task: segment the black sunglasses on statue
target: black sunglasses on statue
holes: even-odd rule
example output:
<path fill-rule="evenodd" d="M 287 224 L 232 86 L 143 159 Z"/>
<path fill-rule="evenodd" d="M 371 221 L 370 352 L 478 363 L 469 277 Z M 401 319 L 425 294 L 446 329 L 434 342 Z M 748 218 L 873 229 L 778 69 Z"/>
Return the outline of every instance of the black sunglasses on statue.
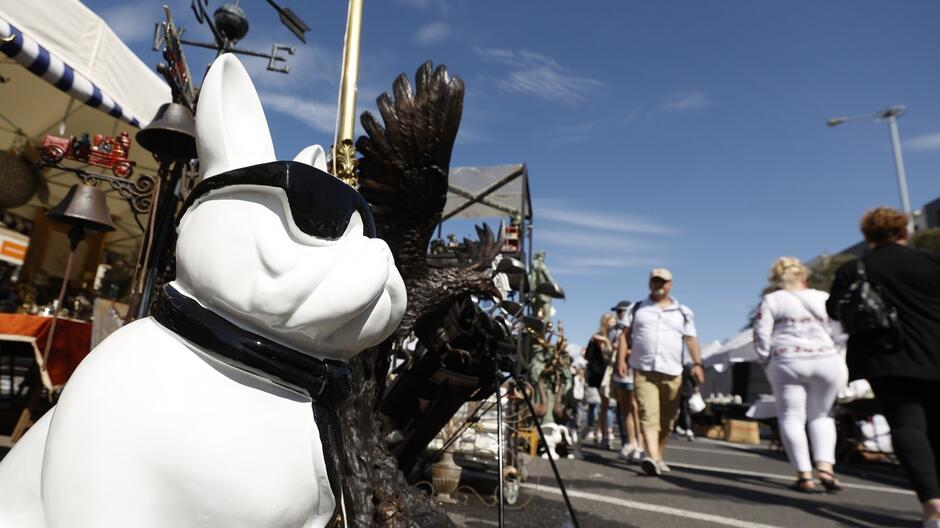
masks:
<path fill-rule="evenodd" d="M 215 190 L 238 185 L 257 185 L 280 188 L 285 191 L 290 208 L 290 213 L 297 227 L 305 234 L 321 238 L 339 239 L 346 230 L 353 212 L 359 212 L 363 225 L 363 235 L 372 238 L 376 237 L 374 223 L 369 205 L 359 192 L 331 175 L 304 163 L 292 161 L 276 161 L 257 165 L 240 168 L 213 176 L 198 183 L 186 199 L 177 222 L 177 226 L 185 212 L 199 200 Z"/>

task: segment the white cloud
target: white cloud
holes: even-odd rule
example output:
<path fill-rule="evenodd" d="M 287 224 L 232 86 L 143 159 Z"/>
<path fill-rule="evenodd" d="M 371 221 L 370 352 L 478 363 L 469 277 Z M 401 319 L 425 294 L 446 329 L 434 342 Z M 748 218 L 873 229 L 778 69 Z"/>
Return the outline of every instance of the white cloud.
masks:
<path fill-rule="evenodd" d="M 712 105 L 712 102 L 704 92 L 678 92 L 666 96 L 661 106 L 662 110 L 669 112 L 685 112 L 702 110 Z"/>
<path fill-rule="evenodd" d="M 607 256 L 559 256 L 557 259 L 562 266 L 577 267 L 600 268 L 617 268 L 646 265 L 649 261 L 649 259 L 637 257 Z"/>
<path fill-rule="evenodd" d="M 498 63 L 509 67 L 506 77 L 497 81 L 497 87 L 506 92 L 535 97 L 552 102 L 574 104 L 585 99 L 588 94 L 605 85 L 602 81 L 588 77 L 571 73 L 552 58 L 539 53 L 523 50 L 516 51 L 508 49 L 491 48 L 487 49 L 476 47 L 475 51 L 485 61 Z"/>
<path fill-rule="evenodd" d="M 622 118 L 623 123 L 628 123 L 633 121 L 637 119 L 641 116 L 642 112 L 641 108 L 635 108 L 632 110 Z"/>
<path fill-rule="evenodd" d="M 306 124 L 315 130 L 332 134 L 335 128 L 336 120 L 336 102 L 326 103 L 298 97 L 293 95 L 273 93 L 262 93 L 261 98 L 265 107 L 272 110 L 294 118 Z"/>
<path fill-rule="evenodd" d="M 414 37 L 414 41 L 419 44 L 426 45 L 440 42 L 444 40 L 449 36 L 451 29 L 447 23 L 443 22 L 435 22 L 433 23 L 427 24 L 419 28 Z"/>
<path fill-rule="evenodd" d="M 302 88 L 307 91 L 311 88 L 321 88 L 335 94 L 339 83 L 341 64 L 341 53 L 308 44 L 309 45 L 295 47 L 295 55 L 290 55 L 285 51 L 278 52 L 278 56 L 285 58 L 290 70 L 289 74 L 267 71 L 268 61 L 262 58 L 248 57 L 239 57 L 255 84 L 260 87 L 269 88 L 276 88 L 280 90 Z M 249 38 L 238 45 L 247 49 L 270 50 L 271 42 Z"/>
<path fill-rule="evenodd" d="M 607 230 L 616 232 L 663 235 L 670 235 L 678 233 L 674 228 L 624 215 L 591 211 L 579 211 L 557 200 L 538 200 L 533 208 L 540 219 L 582 227 Z"/>
<path fill-rule="evenodd" d="M 131 3 L 119 5 L 102 10 L 98 14 L 126 45 L 152 40 L 155 24 L 165 19 L 159 4 L 155 3 Z"/>
<path fill-rule="evenodd" d="M 554 127 L 537 133 L 537 137 L 556 143 L 574 143 L 586 141 L 591 139 L 596 135 L 596 131 L 602 126 L 602 122 L 597 120 L 596 120 Z"/>
<path fill-rule="evenodd" d="M 466 145 L 482 143 L 486 142 L 490 140 L 490 136 L 480 128 L 470 123 L 462 122 L 458 131 L 456 142 L 459 145 Z"/>
<path fill-rule="evenodd" d="M 647 267 L 660 263 L 662 259 L 657 259 L 645 257 L 601 256 L 576 256 L 554 255 L 549 257 L 548 265 L 553 275 L 577 275 L 584 276 L 615 272 L 624 268 Z"/>
<path fill-rule="evenodd" d="M 450 10 L 451 0 L 398 0 L 398 3 L 419 10 L 426 10 L 435 9 L 441 12 L 446 12 Z"/>
<path fill-rule="evenodd" d="M 904 148 L 913 151 L 921 151 L 940 150 L 940 133 L 933 133 L 912 138 L 904 141 Z"/>
<path fill-rule="evenodd" d="M 590 249 L 605 251 L 648 249 L 650 244 L 640 241 L 626 238 L 622 235 L 597 233 L 591 233 L 570 229 L 560 229 L 549 227 L 536 231 L 535 239 L 539 245 L 545 243 L 568 247 Z"/>

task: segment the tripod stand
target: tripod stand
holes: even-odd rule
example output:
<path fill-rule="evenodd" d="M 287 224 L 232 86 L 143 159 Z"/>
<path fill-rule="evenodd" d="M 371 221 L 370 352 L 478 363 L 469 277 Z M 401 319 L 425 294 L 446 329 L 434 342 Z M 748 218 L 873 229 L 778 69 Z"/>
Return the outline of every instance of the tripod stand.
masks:
<path fill-rule="evenodd" d="M 536 412 L 529 393 L 525 389 L 525 382 L 513 369 L 510 375 L 502 377 L 497 362 L 496 369 L 497 388 L 496 393 L 497 421 L 498 425 L 497 432 L 498 448 L 497 452 L 498 464 L 498 526 L 502 528 L 505 524 L 504 496 L 503 429 L 503 418 L 500 388 L 502 381 L 512 379 L 516 385 L 522 387 L 522 394 L 532 418 L 540 440 L 544 446 L 548 445 L 541 427 L 536 418 Z M 573 524 L 575 528 L 579 528 L 577 517 L 569 498 L 564 484 L 551 453 L 547 455 L 556 481 L 560 489 Z"/>

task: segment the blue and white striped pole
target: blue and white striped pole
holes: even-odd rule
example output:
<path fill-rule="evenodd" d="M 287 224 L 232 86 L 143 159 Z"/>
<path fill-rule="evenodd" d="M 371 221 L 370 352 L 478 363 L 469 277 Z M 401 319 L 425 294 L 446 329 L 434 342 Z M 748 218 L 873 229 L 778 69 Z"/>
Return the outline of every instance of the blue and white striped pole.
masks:
<path fill-rule="evenodd" d="M 99 109 L 116 118 L 121 119 L 138 128 L 141 126 L 138 117 L 126 114 L 121 105 L 106 94 L 96 85 L 21 31 L 4 20 L 0 18 L 0 53 L 4 54 L 62 91 L 92 107 Z"/>

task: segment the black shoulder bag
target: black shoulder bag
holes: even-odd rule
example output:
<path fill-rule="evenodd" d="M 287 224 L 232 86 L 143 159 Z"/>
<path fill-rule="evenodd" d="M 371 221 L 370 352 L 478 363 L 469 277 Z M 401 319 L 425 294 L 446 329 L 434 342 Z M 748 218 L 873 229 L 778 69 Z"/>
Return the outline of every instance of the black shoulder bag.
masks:
<path fill-rule="evenodd" d="M 869 282 L 864 262 L 860 257 L 857 261 L 857 276 L 845 295 L 836 301 L 836 314 L 845 331 L 851 336 L 864 335 L 889 335 L 896 336 L 899 330 L 897 310 L 886 303 L 878 289 Z"/>

